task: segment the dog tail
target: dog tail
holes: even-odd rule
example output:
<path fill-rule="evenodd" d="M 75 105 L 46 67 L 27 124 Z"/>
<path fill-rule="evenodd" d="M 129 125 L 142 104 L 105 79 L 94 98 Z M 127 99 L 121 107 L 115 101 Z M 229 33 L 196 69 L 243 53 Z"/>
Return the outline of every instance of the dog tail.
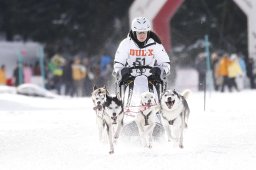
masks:
<path fill-rule="evenodd" d="M 188 98 L 192 92 L 190 89 L 186 89 L 182 91 L 181 95 L 186 99 L 188 99 Z"/>

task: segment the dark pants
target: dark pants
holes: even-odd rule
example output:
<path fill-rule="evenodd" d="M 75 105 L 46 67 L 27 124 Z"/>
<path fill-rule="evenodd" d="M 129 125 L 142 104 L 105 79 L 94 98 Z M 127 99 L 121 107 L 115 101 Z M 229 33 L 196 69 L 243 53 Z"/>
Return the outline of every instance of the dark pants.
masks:
<path fill-rule="evenodd" d="M 231 89 L 228 76 L 223 76 L 223 81 L 221 87 L 221 92 L 225 92 L 224 91 L 225 86 L 227 86 L 230 92 L 231 90 Z"/>
<path fill-rule="evenodd" d="M 61 92 L 61 84 L 62 86 L 61 80 L 61 76 L 55 76 L 53 77 L 54 87 L 58 94 L 62 93 Z"/>
<path fill-rule="evenodd" d="M 72 80 L 68 81 L 66 81 L 65 84 L 65 95 L 69 96 L 73 96 L 74 94 L 74 86 Z"/>
<path fill-rule="evenodd" d="M 251 89 L 255 89 L 256 88 L 255 83 L 255 76 L 253 75 L 251 76 L 249 76 L 250 81 L 250 85 Z"/>

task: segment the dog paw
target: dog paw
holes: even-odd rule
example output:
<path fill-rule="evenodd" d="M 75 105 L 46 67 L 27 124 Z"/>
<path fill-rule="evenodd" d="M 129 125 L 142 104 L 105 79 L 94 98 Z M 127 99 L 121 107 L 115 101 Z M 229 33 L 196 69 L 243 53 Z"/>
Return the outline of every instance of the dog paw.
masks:
<path fill-rule="evenodd" d="M 181 145 L 180 143 L 179 148 L 183 149 L 184 147 L 182 143 Z"/>
<path fill-rule="evenodd" d="M 148 144 L 148 148 L 151 149 L 152 147 L 151 143 L 149 146 Z"/>
<path fill-rule="evenodd" d="M 109 154 L 113 154 L 115 152 L 113 151 L 109 151 Z"/>

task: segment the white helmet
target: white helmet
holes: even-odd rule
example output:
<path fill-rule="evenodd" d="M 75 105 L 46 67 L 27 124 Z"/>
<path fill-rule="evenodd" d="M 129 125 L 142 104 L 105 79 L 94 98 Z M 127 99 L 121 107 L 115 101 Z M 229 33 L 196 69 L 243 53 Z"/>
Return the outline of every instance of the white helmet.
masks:
<path fill-rule="evenodd" d="M 132 31 L 140 32 L 144 32 L 149 31 L 151 30 L 151 26 L 150 22 L 147 18 L 143 17 L 137 17 L 133 19 L 131 26 Z"/>

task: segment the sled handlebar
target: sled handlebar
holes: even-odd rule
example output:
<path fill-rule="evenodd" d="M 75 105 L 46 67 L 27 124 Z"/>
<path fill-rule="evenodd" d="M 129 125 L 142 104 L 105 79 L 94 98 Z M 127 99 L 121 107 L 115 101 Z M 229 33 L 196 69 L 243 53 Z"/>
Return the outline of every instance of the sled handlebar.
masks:
<path fill-rule="evenodd" d="M 129 67 L 130 70 L 137 69 L 150 69 L 154 67 L 150 66 L 146 65 L 147 66 L 137 66 Z"/>

